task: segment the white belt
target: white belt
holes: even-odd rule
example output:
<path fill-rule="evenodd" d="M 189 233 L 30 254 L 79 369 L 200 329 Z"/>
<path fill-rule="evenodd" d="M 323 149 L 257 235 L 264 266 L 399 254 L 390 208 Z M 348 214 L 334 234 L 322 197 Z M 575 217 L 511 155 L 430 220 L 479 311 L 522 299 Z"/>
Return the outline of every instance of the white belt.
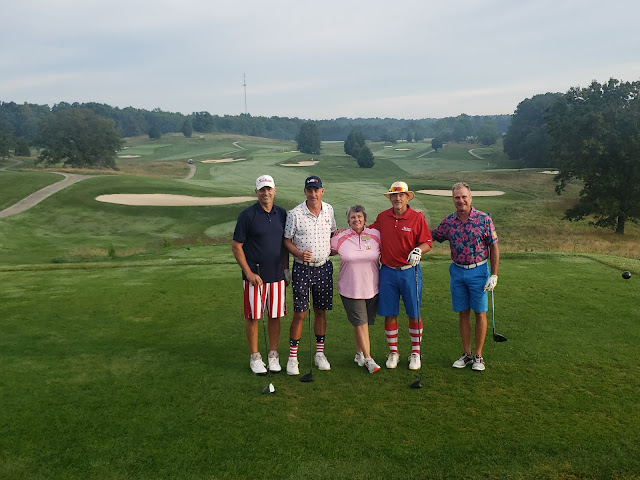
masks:
<path fill-rule="evenodd" d="M 319 262 L 303 262 L 299 260 L 296 257 L 295 262 L 297 263 L 310 266 L 313 267 L 319 267 L 325 264 L 328 260 L 326 260 Z"/>
<path fill-rule="evenodd" d="M 485 264 L 487 263 L 487 259 L 484 260 L 478 263 L 469 264 L 467 265 L 463 264 L 459 264 L 454 262 L 455 265 L 460 267 L 464 269 L 472 269 Z"/>

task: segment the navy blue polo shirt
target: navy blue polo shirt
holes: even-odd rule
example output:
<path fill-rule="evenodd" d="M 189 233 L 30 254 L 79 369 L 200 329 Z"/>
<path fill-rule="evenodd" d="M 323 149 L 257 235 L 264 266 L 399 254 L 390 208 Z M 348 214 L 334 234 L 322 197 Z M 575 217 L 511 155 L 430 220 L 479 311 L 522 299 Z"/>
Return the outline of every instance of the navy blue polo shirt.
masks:
<path fill-rule="evenodd" d="M 270 212 L 266 212 L 258 202 L 256 203 L 242 211 L 238 218 L 233 237 L 235 241 L 243 243 L 243 250 L 247 261 L 253 273 L 258 273 L 256 264 L 260 264 L 260 276 L 264 282 L 269 283 L 284 280 L 284 273 L 282 263 L 282 257 L 287 253 L 283 241 L 283 237 L 287 214 L 285 209 L 274 205 Z M 242 275 L 245 281 L 244 271 Z"/>

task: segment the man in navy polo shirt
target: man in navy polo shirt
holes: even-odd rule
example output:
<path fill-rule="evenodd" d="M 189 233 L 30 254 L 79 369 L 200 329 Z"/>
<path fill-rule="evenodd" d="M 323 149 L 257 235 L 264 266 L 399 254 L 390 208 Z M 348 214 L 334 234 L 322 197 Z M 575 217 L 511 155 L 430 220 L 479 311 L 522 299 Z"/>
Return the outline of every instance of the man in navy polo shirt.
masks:
<path fill-rule="evenodd" d="M 268 354 L 269 369 L 274 373 L 282 370 L 279 362 L 278 345 L 280 333 L 280 318 L 286 315 L 285 290 L 291 279 L 289 267 L 289 254 L 283 242 L 283 236 L 287 213 L 284 209 L 273 204 L 276 190 L 273 178 L 268 175 L 262 175 L 256 179 L 256 203 L 242 211 L 238 218 L 232 242 L 232 250 L 236 260 L 242 270 L 244 301 L 245 328 L 250 354 L 250 368 L 255 374 L 264 375 L 267 371 L 258 348 L 258 323 L 265 310 L 269 317 L 268 326 L 270 350 Z"/>

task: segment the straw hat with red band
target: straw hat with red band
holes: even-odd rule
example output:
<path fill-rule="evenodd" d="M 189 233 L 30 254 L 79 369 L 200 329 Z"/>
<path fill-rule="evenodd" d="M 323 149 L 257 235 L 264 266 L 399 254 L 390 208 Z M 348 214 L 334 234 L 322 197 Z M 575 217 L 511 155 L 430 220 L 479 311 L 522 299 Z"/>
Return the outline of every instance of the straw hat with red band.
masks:
<path fill-rule="evenodd" d="M 392 184 L 388 191 L 383 194 L 388 197 L 386 198 L 390 198 L 390 195 L 394 193 L 407 193 L 409 197 L 409 201 L 413 199 L 415 196 L 414 192 L 409 190 L 408 186 L 405 182 L 397 181 Z"/>

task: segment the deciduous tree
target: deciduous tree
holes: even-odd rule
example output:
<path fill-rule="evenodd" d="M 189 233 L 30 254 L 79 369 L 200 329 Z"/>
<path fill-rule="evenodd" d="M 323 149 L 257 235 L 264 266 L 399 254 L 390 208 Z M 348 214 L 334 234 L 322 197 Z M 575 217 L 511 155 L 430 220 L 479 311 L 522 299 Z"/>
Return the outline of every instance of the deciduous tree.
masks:
<path fill-rule="evenodd" d="M 67 108 L 59 110 L 43 121 L 37 145 L 43 147 L 36 162 L 43 162 L 47 165 L 60 164 L 77 168 L 87 167 L 108 168 L 116 169 L 115 153 L 121 149 L 124 143 L 112 120 L 100 117 L 87 108 Z"/>
<path fill-rule="evenodd" d="M 616 233 L 623 234 L 627 220 L 638 222 L 640 218 L 640 82 L 623 82 L 611 78 L 607 83 L 601 84 L 595 81 L 587 88 L 573 87 L 553 105 L 548 117 L 549 132 L 552 138 L 552 157 L 558 168 L 556 191 L 559 195 L 574 178 L 583 182 L 579 204 L 566 211 L 566 217 L 575 220 L 592 217 L 596 226 L 615 228 Z"/>
<path fill-rule="evenodd" d="M 302 124 L 296 138 L 298 150 L 301 152 L 309 154 L 319 154 L 321 150 L 321 141 L 317 125 L 313 122 L 308 121 Z"/>

